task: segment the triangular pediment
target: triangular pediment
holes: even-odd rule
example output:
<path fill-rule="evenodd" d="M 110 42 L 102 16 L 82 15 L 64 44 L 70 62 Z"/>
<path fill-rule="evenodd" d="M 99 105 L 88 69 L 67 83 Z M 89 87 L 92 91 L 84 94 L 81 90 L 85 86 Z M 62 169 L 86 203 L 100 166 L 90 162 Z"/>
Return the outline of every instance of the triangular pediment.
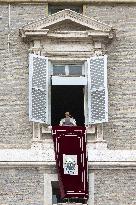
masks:
<path fill-rule="evenodd" d="M 67 30 L 72 31 L 82 31 L 91 30 L 91 29 L 87 27 L 75 22 L 68 19 L 66 19 L 62 21 L 49 26 L 44 28 L 45 29 L 49 29 L 51 31 L 67 31 L 65 30 L 69 31 Z"/>
<path fill-rule="evenodd" d="M 75 29 L 73 30 L 79 30 L 84 31 L 82 30 L 91 31 L 95 31 L 100 33 L 100 35 L 104 34 L 108 36 L 111 32 L 113 30 L 112 27 L 106 24 L 102 23 L 101 22 L 91 18 L 83 15 L 71 10 L 67 9 L 65 9 L 47 17 L 40 19 L 39 19 L 24 26 L 20 29 L 20 34 L 21 32 L 22 37 L 26 37 L 28 34 L 30 37 L 30 33 L 34 35 L 38 35 L 38 33 L 42 35 L 47 35 L 47 32 L 48 34 L 51 27 L 53 31 L 53 27 L 56 27 L 56 25 L 63 24 L 65 23 L 63 22 L 71 22 L 71 24 L 74 24 L 79 25 L 74 27 Z M 64 31 L 64 29 L 61 30 Z M 76 28 L 81 28 L 79 29 Z"/>

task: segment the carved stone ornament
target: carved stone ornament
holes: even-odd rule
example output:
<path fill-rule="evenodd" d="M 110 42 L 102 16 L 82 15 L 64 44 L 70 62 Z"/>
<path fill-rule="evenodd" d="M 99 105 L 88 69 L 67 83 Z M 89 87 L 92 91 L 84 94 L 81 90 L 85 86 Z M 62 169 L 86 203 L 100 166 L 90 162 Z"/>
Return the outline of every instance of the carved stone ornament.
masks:
<path fill-rule="evenodd" d="M 79 38 L 96 37 L 113 38 L 114 34 L 114 29 L 108 25 L 100 22 L 100 21 L 91 18 L 83 15 L 71 10 L 67 9 L 66 9 L 56 13 L 35 21 L 31 22 L 24 26 L 19 30 L 22 37 L 25 38 L 41 37 L 63 38 Z M 54 30 L 50 30 L 50 26 L 51 28 L 57 24 L 65 22 L 63 21 L 68 21 L 72 23 L 75 23 L 79 25 L 84 28 L 84 30 L 82 29 L 77 31 L 76 29 L 71 31 L 67 29 L 68 30 L 60 30 L 58 31 Z"/>

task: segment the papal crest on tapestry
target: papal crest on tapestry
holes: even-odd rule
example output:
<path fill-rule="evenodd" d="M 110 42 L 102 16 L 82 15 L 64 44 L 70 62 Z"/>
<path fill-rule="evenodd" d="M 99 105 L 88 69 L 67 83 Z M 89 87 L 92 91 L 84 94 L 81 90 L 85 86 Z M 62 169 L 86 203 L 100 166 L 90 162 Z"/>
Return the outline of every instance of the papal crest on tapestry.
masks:
<path fill-rule="evenodd" d="M 78 170 L 77 159 L 77 155 L 69 155 L 63 154 L 63 164 L 64 174 L 74 175 L 78 175 Z"/>

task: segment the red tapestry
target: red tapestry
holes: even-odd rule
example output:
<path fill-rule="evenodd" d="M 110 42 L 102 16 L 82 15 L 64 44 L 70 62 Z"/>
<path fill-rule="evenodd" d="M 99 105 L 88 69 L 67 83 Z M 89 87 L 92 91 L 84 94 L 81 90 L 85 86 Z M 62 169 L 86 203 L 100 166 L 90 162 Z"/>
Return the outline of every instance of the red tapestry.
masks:
<path fill-rule="evenodd" d="M 77 126 L 55 126 L 52 128 L 53 142 L 54 140 L 55 156 L 58 174 L 59 184 L 60 188 L 61 198 L 77 198 L 75 197 L 87 199 L 88 197 L 88 172 L 87 163 L 86 142 L 86 129 L 85 127 Z"/>

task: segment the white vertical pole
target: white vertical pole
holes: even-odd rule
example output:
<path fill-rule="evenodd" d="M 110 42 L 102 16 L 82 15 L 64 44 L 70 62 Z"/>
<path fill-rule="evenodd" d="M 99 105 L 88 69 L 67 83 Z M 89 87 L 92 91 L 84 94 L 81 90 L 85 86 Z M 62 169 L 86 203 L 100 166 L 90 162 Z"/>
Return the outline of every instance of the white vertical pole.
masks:
<path fill-rule="evenodd" d="M 85 126 L 89 125 L 88 124 L 88 99 L 87 101 L 88 97 L 87 94 L 88 96 L 88 89 L 87 91 L 88 87 L 88 82 L 87 85 L 84 86 L 84 110 L 85 122 Z M 88 67 L 87 60 L 84 64 L 84 72 L 86 73 L 84 73 L 87 78 L 88 76 L 87 75 L 87 71 Z"/>
<path fill-rule="evenodd" d="M 89 196 L 88 205 L 94 205 L 94 172 L 91 171 L 89 174 Z"/>
<path fill-rule="evenodd" d="M 47 104 L 48 108 L 48 119 L 47 117 L 49 125 L 51 125 L 51 77 L 53 69 L 52 66 L 51 62 L 49 60 L 48 65 L 48 69 L 47 67 L 48 71 L 48 106 Z"/>
<path fill-rule="evenodd" d="M 51 178 L 50 174 L 47 173 L 44 173 L 44 205 L 51 205 L 52 203 L 52 191 Z M 44 171 L 46 172 L 46 170 Z"/>
<path fill-rule="evenodd" d="M 88 90 L 88 97 L 87 95 L 88 99 L 87 97 L 88 101 L 88 126 L 91 122 L 91 82 L 90 69 L 90 59 L 87 60 L 88 68 L 87 72 L 88 78 L 88 82 L 87 86 Z"/>

